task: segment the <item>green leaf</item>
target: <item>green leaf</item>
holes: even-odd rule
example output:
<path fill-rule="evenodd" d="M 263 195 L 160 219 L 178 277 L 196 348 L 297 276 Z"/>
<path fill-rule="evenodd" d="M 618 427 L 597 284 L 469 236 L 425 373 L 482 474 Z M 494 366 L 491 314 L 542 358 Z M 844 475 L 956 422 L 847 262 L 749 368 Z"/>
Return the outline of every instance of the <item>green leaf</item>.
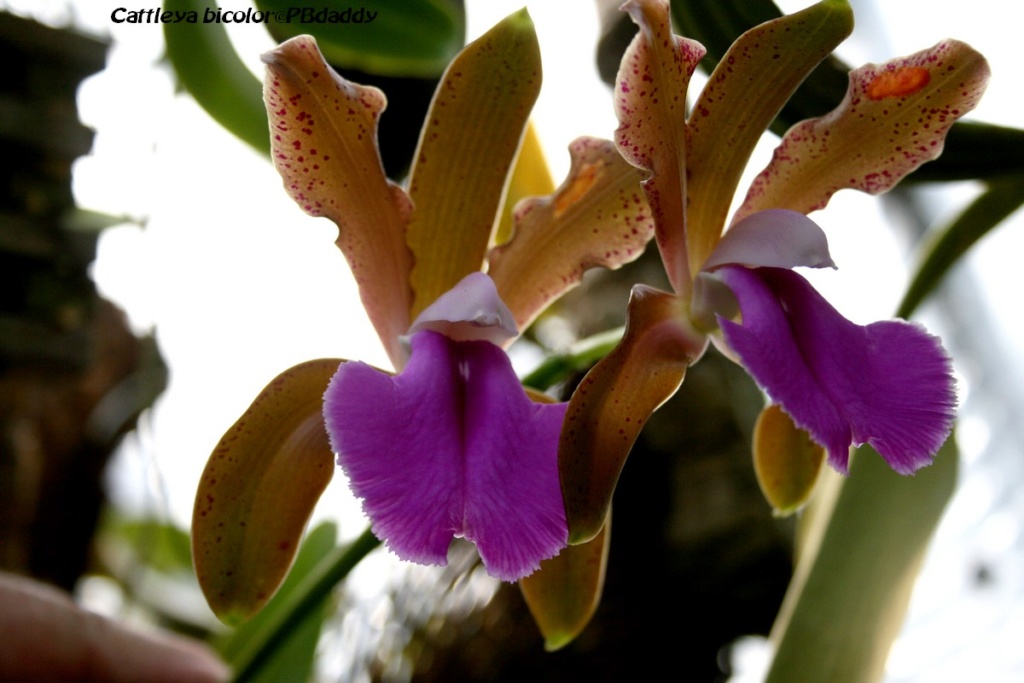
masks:
<path fill-rule="evenodd" d="M 405 238 L 415 260 L 410 280 L 415 297 L 410 317 L 414 319 L 422 310 L 471 272 L 480 271 L 500 218 L 500 212 L 510 173 L 541 85 L 540 53 L 534 26 L 524 9 L 506 18 L 465 48 L 447 69 L 435 93 L 414 158 L 408 191 L 415 207 Z"/>
<path fill-rule="evenodd" d="M 191 571 L 191 548 L 189 532 L 167 522 L 150 518 L 129 518 L 114 510 L 108 510 L 104 515 L 101 533 L 105 541 L 127 546 L 140 563 L 151 569 L 168 574 Z"/>
<path fill-rule="evenodd" d="M 328 598 L 338 584 L 371 552 L 381 544 L 368 528 L 357 538 L 348 545 L 334 547 L 324 554 L 315 565 L 300 581 L 293 591 L 281 600 L 280 609 L 276 609 L 266 620 L 263 627 L 258 630 L 246 641 L 244 650 L 240 650 L 232 659 L 236 674 L 235 683 L 247 683 L 260 674 L 266 662 L 277 657 L 278 650 L 287 644 L 290 633 L 301 625 Z"/>
<path fill-rule="evenodd" d="M 132 224 L 142 227 L 139 219 L 124 215 L 115 215 L 93 210 L 75 207 L 64 213 L 61 217 L 61 223 L 64 228 L 72 232 L 89 233 L 99 233 L 112 226 L 124 224 Z"/>
<path fill-rule="evenodd" d="M 826 508 L 812 511 L 796 571 L 771 635 L 778 648 L 767 679 L 769 683 L 867 683 L 881 680 L 890 647 L 901 626 L 913 585 L 930 540 L 955 487 L 959 457 L 953 437 L 940 450 L 933 464 L 910 477 L 898 475 L 870 447 L 859 448 L 853 459 L 849 477 L 838 481 L 831 515 Z"/>
<path fill-rule="evenodd" d="M 624 332 L 624 328 L 615 328 L 578 341 L 564 352 L 548 354 L 540 365 L 522 379 L 522 384 L 526 387 L 541 391 L 545 391 L 566 380 L 573 374 L 586 371 L 611 352 L 619 344 Z"/>
<path fill-rule="evenodd" d="M 295 596 L 297 588 L 336 545 L 336 526 L 331 523 L 323 523 L 310 532 L 304 540 L 291 570 L 278 592 L 258 615 L 235 630 L 221 643 L 218 649 L 226 661 L 234 668 L 238 668 L 251 658 L 252 654 L 249 650 L 253 642 L 262 642 L 261 632 L 279 622 L 286 607 Z M 279 681 L 312 681 L 315 650 L 318 642 L 323 621 L 329 612 L 330 598 L 328 594 L 321 597 L 318 606 L 307 611 L 297 625 L 285 632 L 281 643 L 270 656 L 266 658 L 250 680 L 262 683 L 275 683 Z"/>
<path fill-rule="evenodd" d="M 953 126 L 948 135 L 942 156 L 922 166 L 909 177 L 907 181 L 946 181 L 978 179 L 983 180 L 993 180 L 1012 174 L 1021 174 L 1024 170 L 1024 130 L 976 122 L 959 121 Z"/>
<path fill-rule="evenodd" d="M 334 473 L 334 458 L 321 414 L 322 395 L 341 361 L 330 358 L 305 362 L 280 374 L 264 389 L 249 408 L 223 436 L 207 462 L 198 487 L 192 521 L 193 559 L 197 578 L 214 613 L 225 623 L 235 625 L 249 618 L 263 607 L 280 585 L 295 556 L 303 530 L 317 501 Z"/>
<path fill-rule="evenodd" d="M 463 45 L 465 38 L 465 18 L 461 2 L 449 0 L 364 0 L 360 3 L 283 0 L 255 0 L 256 8 L 276 13 L 267 25 L 278 42 L 303 34 L 310 34 L 315 37 L 328 62 L 335 66 L 389 76 L 433 77 L 440 74 Z"/>
<path fill-rule="evenodd" d="M 214 0 L 166 0 L 162 10 L 172 12 L 196 12 L 200 23 L 172 22 L 163 24 L 167 58 L 174 70 L 180 84 L 215 121 L 259 152 L 269 155 L 270 145 L 266 111 L 264 107 L 260 82 L 246 67 L 235 51 L 222 24 L 214 22 L 206 23 L 201 21 L 207 9 L 217 9 Z"/>
<path fill-rule="evenodd" d="M 707 49 L 709 72 L 711 67 L 717 65 L 738 36 L 756 25 L 780 18 L 783 14 L 771 0 L 672 0 L 671 5 L 672 15 L 681 34 L 698 41 Z"/>
<path fill-rule="evenodd" d="M 925 298 L 931 293 L 946 274 L 970 248 L 1024 204 L 1024 176 L 1013 176 L 990 182 L 984 192 L 951 223 L 937 234 L 923 250 L 925 254 L 897 311 L 897 317 L 909 318 Z"/>

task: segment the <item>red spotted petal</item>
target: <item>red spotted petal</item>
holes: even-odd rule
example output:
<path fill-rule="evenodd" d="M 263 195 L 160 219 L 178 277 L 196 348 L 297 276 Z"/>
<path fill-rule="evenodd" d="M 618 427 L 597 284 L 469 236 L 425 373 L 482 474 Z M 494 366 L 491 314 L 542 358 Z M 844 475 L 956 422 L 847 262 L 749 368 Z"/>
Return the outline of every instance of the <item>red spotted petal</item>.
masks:
<path fill-rule="evenodd" d="M 336 243 L 346 257 L 358 284 L 362 302 L 392 361 L 399 366 L 403 359 L 397 338 L 407 330 L 412 296 L 408 281 L 413 259 L 405 243 L 405 230 L 413 207 L 405 192 L 385 177 L 377 147 L 377 122 L 386 102 L 379 89 L 354 84 L 338 76 L 326 63 L 312 36 L 299 36 L 262 55 L 267 68 L 264 92 L 271 129 L 272 158 L 290 196 L 310 215 L 328 217 L 340 228 Z"/>
<path fill-rule="evenodd" d="M 885 192 L 918 166 L 941 155 L 946 134 L 955 121 L 975 108 L 987 84 L 990 70 L 985 59 L 968 45 L 954 40 L 946 40 L 927 50 L 880 65 L 870 64 L 851 72 L 848 94 L 836 109 L 824 116 L 799 123 L 788 131 L 769 165 L 758 175 L 734 221 L 763 208 L 787 208 L 806 213 L 823 208 L 835 192 L 848 187 L 873 194 Z"/>

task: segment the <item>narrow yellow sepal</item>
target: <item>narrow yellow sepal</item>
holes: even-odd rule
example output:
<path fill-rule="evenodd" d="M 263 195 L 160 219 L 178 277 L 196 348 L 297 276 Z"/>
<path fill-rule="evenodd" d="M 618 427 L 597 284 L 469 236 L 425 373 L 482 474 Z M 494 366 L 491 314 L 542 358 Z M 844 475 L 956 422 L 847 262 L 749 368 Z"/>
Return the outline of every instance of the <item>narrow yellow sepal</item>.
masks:
<path fill-rule="evenodd" d="M 409 182 L 409 193 L 415 208 L 406 232 L 406 242 L 415 259 L 409 282 L 414 292 L 410 320 L 469 273 L 480 270 L 496 229 L 510 173 L 541 84 L 540 49 L 532 22 L 525 9 L 508 17 L 465 48 L 448 67 L 434 95 L 415 154 Z"/>

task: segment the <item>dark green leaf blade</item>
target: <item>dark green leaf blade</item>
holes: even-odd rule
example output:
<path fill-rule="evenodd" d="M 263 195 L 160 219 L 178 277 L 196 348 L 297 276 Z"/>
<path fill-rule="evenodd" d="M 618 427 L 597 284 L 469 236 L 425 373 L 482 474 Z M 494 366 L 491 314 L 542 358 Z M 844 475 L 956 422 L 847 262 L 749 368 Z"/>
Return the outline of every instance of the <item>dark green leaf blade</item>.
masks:
<path fill-rule="evenodd" d="M 392 76 L 437 77 L 464 44 L 465 20 L 462 3 L 451 0 L 403 0 L 400 4 L 389 0 L 369 0 L 356 4 L 333 2 L 297 2 L 293 0 L 254 0 L 257 9 L 274 13 L 267 26 L 279 42 L 303 34 L 313 34 L 328 62 L 334 66 Z"/>
<path fill-rule="evenodd" d="M 931 293 L 946 274 L 970 248 L 1024 204 L 1024 176 L 1013 176 L 990 182 L 986 190 L 949 225 L 943 229 L 925 250 L 926 254 L 911 281 L 897 312 L 898 317 L 909 318 L 925 298 Z"/>
<path fill-rule="evenodd" d="M 262 630 L 275 623 L 281 618 L 281 612 L 286 608 L 297 588 L 336 544 L 336 526 L 332 523 L 323 523 L 310 532 L 303 542 L 291 571 L 279 590 L 263 610 L 254 618 L 233 631 L 221 644 L 219 649 L 225 660 L 236 667 L 244 662 L 248 646 Z M 250 680 L 263 683 L 271 683 L 288 680 L 301 681 L 311 680 L 314 661 L 313 657 L 330 600 L 328 595 L 321 599 L 319 607 L 306 613 L 298 625 L 288 631 L 284 641 L 262 665 Z"/>
<path fill-rule="evenodd" d="M 267 116 L 263 101 L 261 84 L 258 78 L 246 68 L 234 49 L 222 24 L 214 22 L 203 24 L 202 19 L 207 9 L 217 9 L 212 0 L 167 0 L 163 5 L 163 11 L 197 12 L 199 23 L 175 22 L 163 24 L 167 58 L 174 70 L 181 86 L 194 97 L 198 104 L 222 126 L 258 151 L 269 156 L 270 144 Z"/>

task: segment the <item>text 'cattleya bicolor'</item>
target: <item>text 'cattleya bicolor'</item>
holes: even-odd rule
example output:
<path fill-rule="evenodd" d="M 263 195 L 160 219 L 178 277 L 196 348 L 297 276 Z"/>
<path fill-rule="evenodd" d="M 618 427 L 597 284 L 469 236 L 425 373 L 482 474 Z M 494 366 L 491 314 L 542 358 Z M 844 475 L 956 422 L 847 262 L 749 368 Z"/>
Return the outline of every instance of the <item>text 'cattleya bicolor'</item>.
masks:
<path fill-rule="evenodd" d="M 800 12 L 759 26 L 740 37 L 717 66 L 689 113 L 686 109 L 686 87 L 705 50 L 699 43 L 672 34 L 666 0 L 631 0 L 624 6 L 640 29 L 624 57 L 616 80 L 617 144 L 625 159 L 648 173 L 643 185 L 656 223 L 656 239 L 673 293 L 638 285 L 633 290 L 624 340 L 588 374 L 570 402 L 560 450 L 560 464 L 571 542 L 585 541 L 599 531 L 625 458 L 647 417 L 679 388 L 688 365 L 700 359 L 710 341 L 744 366 L 772 400 L 758 429 L 806 432 L 836 470 L 846 473 L 851 444 L 871 443 L 896 472 L 908 474 L 929 463 L 951 430 L 956 401 L 950 361 L 939 341 L 914 322 L 886 321 L 860 327 L 841 317 L 793 267 L 834 267 L 823 231 L 804 214 L 824 207 L 834 192 L 847 187 L 877 194 L 941 151 L 946 133 L 956 119 L 974 107 L 988 79 L 986 60 L 961 42 L 946 41 L 910 57 L 851 71 L 848 95 L 829 115 L 795 125 L 784 137 L 768 167 L 757 178 L 728 227 L 725 220 L 741 174 L 757 140 L 806 75 L 853 30 L 849 5 L 827 0 Z M 758 444 L 793 443 L 788 439 L 756 438 Z"/>

